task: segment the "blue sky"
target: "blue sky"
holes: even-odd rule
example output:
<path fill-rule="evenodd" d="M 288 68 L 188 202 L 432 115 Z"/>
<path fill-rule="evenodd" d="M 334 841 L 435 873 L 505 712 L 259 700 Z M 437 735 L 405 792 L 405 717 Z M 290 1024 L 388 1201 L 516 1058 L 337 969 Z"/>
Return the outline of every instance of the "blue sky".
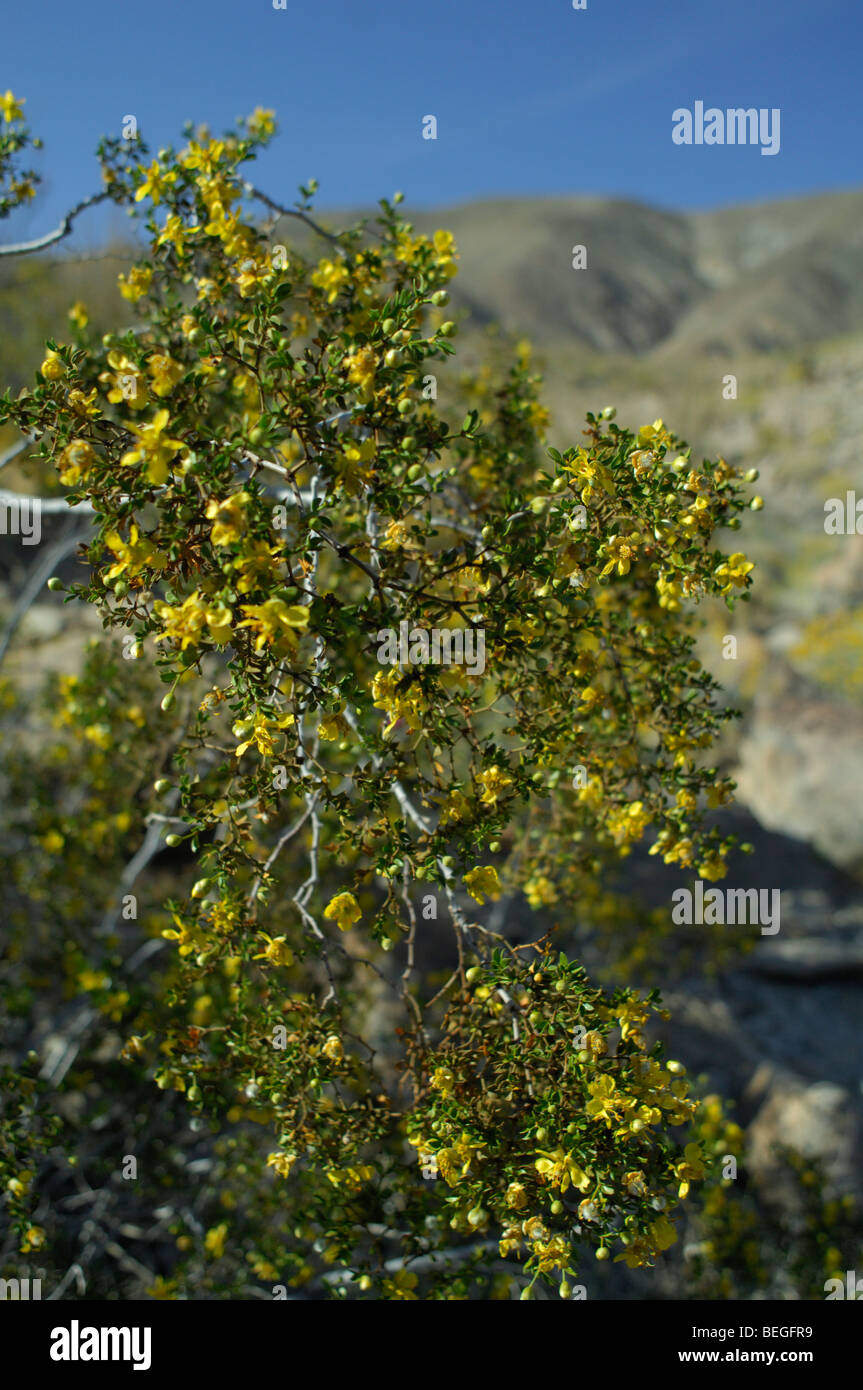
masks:
<path fill-rule="evenodd" d="M 215 131 L 258 104 L 276 109 L 281 134 L 255 172 L 255 179 L 276 198 L 292 202 L 298 182 L 317 176 L 320 207 L 367 206 L 401 188 L 409 206 L 437 207 L 474 198 L 507 195 L 609 194 L 675 208 L 702 208 L 862 185 L 858 104 L 863 43 L 863 7 L 858 0 L 589 0 L 586 11 L 573 11 L 571 0 L 290 0 L 282 11 L 271 0 L 45 0 L 6 7 L 0 85 L 26 97 L 26 118 L 47 144 L 39 162 L 46 179 L 38 201 L 8 222 L 2 238 L 35 235 L 55 224 L 64 209 L 100 185 L 93 151 L 102 132 L 119 133 L 123 116 L 133 113 L 152 148 L 179 137 L 184 120 L 208 121 Z M 680 147 L 671 142 L 672 110 L 700 100 L 709 105 L 781 108 L 781 151 L 767 158 L 755 147 Z M 76 241 L 102 236 L 116 210 L 94 211 Z M 438 120 L 438 140 L 421 139 L 421 119 L 432 113 Z"/>

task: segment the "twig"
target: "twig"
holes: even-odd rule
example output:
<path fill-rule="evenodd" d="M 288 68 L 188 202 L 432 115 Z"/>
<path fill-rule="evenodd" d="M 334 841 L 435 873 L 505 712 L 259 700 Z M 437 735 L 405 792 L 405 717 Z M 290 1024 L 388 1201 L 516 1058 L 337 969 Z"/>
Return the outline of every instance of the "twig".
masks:
<path fill-rule="evenodd" d="M 78 545 L 87 540 L 88 530 L 77 530 L 73 533 L 59 540 L 47 550 L 40 563 L 34 570 L 19 597 L 0 640 L 0 665 L 4 660 L 10 645 L 21 622 L 29 609 L 35 602 L 45 583 L 52 575 L 57 564 L 77 549 Z"/>
<path fill-rule="evenodd" d="M 110 198 L 111 194 L 107 191 L 102 191 L 83 200 L 73 207 L 64 217 L 58 228 L 32 241 L 0 246 L 0 257 L 36 252 L 63 239 L 71 232 L 74 220 L 85 210 Z"/>

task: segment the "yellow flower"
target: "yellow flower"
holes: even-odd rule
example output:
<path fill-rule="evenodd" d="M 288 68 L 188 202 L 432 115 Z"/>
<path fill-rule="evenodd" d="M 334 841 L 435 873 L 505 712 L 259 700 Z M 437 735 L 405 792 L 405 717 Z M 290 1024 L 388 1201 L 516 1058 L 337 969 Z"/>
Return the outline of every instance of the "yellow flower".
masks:
<path fill-rule="evenodd" d="M 21 1253 L 29 1253 L 40 1249 L 44 1244 L 46 1237 L 44 1229 L 38 1226 L 34 1225 L 28 1228 L 19 1249 Z"/>
<path fill-rule="evenodd" d="M 464 875 L 463 881 L 469 893 L 481 906 L 485 903 L 485 894 L 493 901 L 499 898 L 502 891 L 498 876 L 497 869 L 493 866 L 476 866 Z"/>
<path fill-rule="evenodd" d="M 502 769 L 496 764 L 480 772 L 478 780 L 485 789 L 480 797 L 481 803 L 492 806 L 496 806 L 498 800 L 506 788 L 513 785 L 513 779 Z"/>
<path fill-rule="evenodd" d="M 211 531 L 211 538 L 214 545 L 218 547 L 229 545 L 239 540 L 246 528 L 245 508 L 250 500 L 250 495 L 243 491 L 232 495 L 223 501 L 211 498 L 206 509 L 206 518 L 216 521 Z"/>
<path fill-rule="evenodd" d="M 200 143 L 193 140 L 187 148 L 178 156 L 178 162 L 186 169 L 200 169 L 204 175 L 211 175 L 218 166 L 219 162 L 225 153 L 226 147 L 223 141 L 207 139 L 205 133 L 199 129 L 198 134 Z"/>
<path fill-rule="evenodd" d="M 185 253 L 185 243 L 186 237 L 201 229 L 196 225 L 186 226 L 178 215 L 172 214 L 167 217 L 164 227 L 156 240 L 156 246 L 168 244 L 173 246 L 180 257 Z"/>
<path fill-rule="evenodd" d="M 254 717 L 238 721 L 232 727 L 233 734 L 243 741 L 236 748 L 236 757 L 241 757 L 253 742 L 263 757 L 272 757 L 274 753 L 273 731 L 287 728 L 295 722 L 293 713 L 287 713 L 277 719 L 270 719 L 259 710 Z"/>
<path fill-rule="evenodd" d="M 102 414 L 101 409 L 96 403 L 98 389 L 94 387 L 90 393 L 86 394 L 80 390 L 74 389 L 69 393 L 68 404 L 74 413 L 85 418 L 96 418 Z"/>
<path fill-rule="evenodd" d="M 613 535 L 605 545 L 601 548 L 601 552 L 610 557 L 601 571 L 602 576 L 608 575 L 616 566 L 618 576 L 625 576 L 629 571 L 636 554 L 636 546 L 635 542 L 640 538 L 636 535 L 625 537 L 621 535 Z"/>
<path fill-rule="evenodd" d="M 142 267 L 134 266 L 130 271 L 128 278 L 122 274 L 117 278 L 121 295 L 132 303 L 142 298 L 148 292 L 152 279 L 152 269 L 148 267 Z"/>
<path fill-rule="evenodd" d="M 534 874 L 523 884 L 523 891 L 531 907 L 536 909 L 554 904 L 558 898 L 557 888 L 547 876 Z"/>
<path fill-rule="evenodd" d="M 656 448 L 666 445 L 670 442 L 670 437 L 662 419 L 658 418 L 652 424 L 641 427 L 638 432 L 637 441 L 639 448 L 651 447 Z"/>
<path fill-rule="evenodd" d="M 318 737 L 325 741 L 335 741 L 343 737 L 348 726 L 341 715 L 337 712 L 321 717 L 318 727 Z"/>
<path fill-rule="evenodd" d="M 540 1158 L 535 1161 L 535 1168 L 543 1177 L 547 1178 L 552 1188 L 559 1188 L 563 1194 L 571 1184 L 583 1192 L 588 1190 L 591 1184 L 590 1179 L 571 1154 L 566 1154 L 562 1147 L 559 1147 L 551 1153 L 539 1150 Z"/>
<path fill-rule="evenodd" d="M 239 293 L 242 298 L 246 298 L 253 294 L 272 274 L 272 265 L 266 260 L 252 257 L 244 261 L 240 266 L 236 281 Z"/>
<path fill-rule="evenodd" d="M 79 972 L 77 978 L 77 982 L 81 989 L 88 992 L 107 988 L 110 984 L 110 978 L 106 973 L 87 968 Z"/>
<path fill-rule="evenodd" d="M 19 1175 L 10 1179 L 7 1183 L 7 1190 L 14 1196 L 22 1196 L 26 1194 L 32 1181 L 34 1174 L 32 1170 L 23 1170 Z"/>
<path fill-rule="evenodd" d="M 721 880 L 727 873 L 727 864 L 719 853 L 710 852 L 698 867 L 698 874 L 703 880 L 714 881 Z"/>
<path fill-rule="evenodd" d="M 521 1210 L 526 1206 L 528 1199 L 528 1195 L 526 1187 L 521 1182 L 511 1182 L 507 1188 L 505 1195 L 506 1205 L 515 1210 Z"/>
<path fill-rule="evenodd" d="M 257 106 L 247 121 L 247 128 L 250 134 L 258 138 L 272 135 L 276 130 L 275 113 L 272 109 L 267 109 Z"/>
<path fill-rule="evenodd" d="M 276 1173 L 282 1177 L 287 1177 L 297 1159 L 297 1155 L 290 1153 L 271 1153 L 266 1160 L 268 1166 L 273 1167 Z"/>
<path fill-rule="evenodd" d="M 162 170 L 157 160 L 154 160 L 148 170 L 143 170 L 144 178 L 134 195 L 137 203 L 147 196 L 151 197 L 154 204 L 158 204 L 169 186 L 175 182 L 177 178 L 176 170 Z"/>
<path fill-rule="evenodd" d="M 648 1011 L 644 1004 L 636 997 L 632 997 L 618 1007 L 615 1011 L 615 1016 L 620 1026 L 622 1041 L 633 1037 L 637 1040 L 640 1035 L 640 1027 L 647 1019 Z"/>
<path fill-rule="evenodd" d="M 358 493 L 361 484 L 366 483 L 372 478 L 372 471 L 368 466 L 376 457 L 377 447 L 373 437 L 358 443 L 349 443 L 334 464 L 352 496 Z"/>
<path fill-rule="evenodd" d="M 539 1272 L 547 1272 L 556 1268 L 561 1269 L 567 1268 L 571 1259 L 571 1247 L 563 1235 L 557 1234 L 544 1241 L 536 1241 L 533 1246 L 534 1254 L 537 1258 Z"/>
<path fill-rule="evenodd" d="M 343 892 L 334 896 L 323 910 L 325 919 L 335 921 L 339 929 L 347 932 L 355 922 L 359 921 L 362 915 L 358 902 L 351 892 Z"/>
<path fill-rule="evenodd" d="M 483 1160 L 482 1144 L 472 1140 L 463 1132 L 455 1144 L 438 1152 L 436 1156 L 439 1170 L 441 1175 L 450 1187 L 455 1186 L 461 1177 L 465 1177 L 475 1170 L 475 1165 Z"/>
<path fill-rule="evenodd" d="M 269 546 L 262 540 L 246 541 L 241 554 L 233 562 L 233 568 L 240 577 L 235 585 L 239 593 L 246 593 L 256 588 L 271 588 L 281 579 L 278 563 L 282 553 L 279 545 Z"/>
<path fill-rule="evenodd" d="M 153 379 L 153 389 L 155 394 L 160 397 L 169 395 L 184 374 L 184 367 L 169 356 L 164 354 L 153 354 L 148 359 L 148 370 Z"/>
<path fill-rule="evenodd" d="M 343 260 L 334 261 L 327 259 L 323 259 L 311 276 L 312 285 L 327 292 L 327 299 L 330 304 L 334 301 L 343 285 L 349 280 L 349 273 Z"/>
<path fill-rule="evenodd" d="M 92 447 L 87 441 L 80 439 L 73 439 L 63 450 L 59 456 L 57 462 L 60 480 L 64 485 L 73 486 L 86 478 L 89 472 L 99 460 Z"/>
<path fill-rule="evenodd" d="M 123 353 L 113 348 L 107 355 L 107 362 L 112 371 L 100 373 L 99 382 L 112 388 L 107 393 L 107 400 L 114 404 L 125 403 L 131 410 L 141 410 L 148 402 L 148 385 L 143 371 Z"/>
<path fill-rule="evenodd" d="M 458 258 L 455 248 L 454 238 L 451 232 L 444 230 L 436 230 L 433 236 L 433 244 L 438 258 L 438 269 L 446 278 L 450 278 L 456 274 L 457 268 L 455 262 Z"/>
<path fill-rule="evenodd" d="M 706 1169 L 703 1162 L 703 1157 L 699 1145 L 693 1142 L 686 1145 L 684 1149 L 684 1158 L 674 1167 L 675 1175 L 680 1181 L 678 1195 L 680 1199 L 684 1199 L 688 1194 L 691 1182 L 701 1180 L 706 1176 Z"/>
<path fill-rule="evenodd" d="M 463 794 L 457 787 L 450 791 L 447 801 L 441 807 L 440 826 L 467 819 L 470 814 L 470 804 Z"/>
<path fill-rule="evenodd" d="M 162 600 L 155 600 L 154 610 L 163 624 L 163 631 L 156 635 L 156 642 L 168 640 L 179 642 L 184 652 L 189 645 L 196 644 L 201 640 L 203 629 L 207 624 L 208 603 L 196 589 L 179 605 L 171 605 Z"/>
<path fill-rule="evenodd" d="M 183 440 L 168 437 L 164 432 L 169 423 L 169 413 L 167 409 L 160 409 L 151 422 L 142 426 L 132 424 L 128 427 L 139 437 L 137 446 L 123 455 L 121 462 L 125 467 L 141 461 L 145 462 L 148 480 L 156 486 L 161 486 L 167 481 L 169 470 L 168 465 L 184 447 Z"/>
<path fill-rule="evenodd" d="M 254 960 L 264 959 L 273 964 L 280 966 L 289 967 L 295 962 L 293 953 L 286 943 L 286 939 L 283 935 L 272 939 L 266 932 L 260 932 L 268 944 L 263 952 L 253 957 Z"/>
<path fill-rule="evenodd" d="M 394 730 L 400 719 L 404 719 L 410 732 L 422 728 L 422 716 L 427 706 L 424 696 L 418 685 L 410 685 L 399 668 L 378 671 L 372 680 L 373 707 L 385 710 L 390 717 L 382 735 L 387 738 Z"/>
<path fill-rule="evenodd" d="M 309 625 L 309 608 L 297 605 L 289 605 L 279 598 L 272 598 L 259 605 L 242 605 L 242 611 L 249 615 L 238 627 L 251 627 L 256 633 L 254 648 L 257 653 L 270 644 L 277 654 L 296 648 L 299 639 L 297 634 Z"/>
<path fill-rule="evenodd" d="M 638 800 L 625 807 L 615 808 L 609 812 L 607 823 L 617 845 L 623 845 L 641 838 L 645 829 L 651 820 L 651 812 Z"/>
<path fill-rule="evenodd" d="M 26 99 L 15 98 L 10 88 L 4 94 L 0 95 L 0 113 L 7 124 L 23 118 L 22 106 L 26 103 Z"/>
<path fill-rule="evenodd" d="M 207 1252 L 217 1260 L 223 1255 L 229 1227 L 226 1222 L 207 1230 L 204 1241 L 204 1246 Z"/>
<path fill-rule="evenodd" d="M 343 1059 L 343 1047 L 340 1039 L 336 1034 L 331 1034 L 327 1038 L 322 1049 L 323 1054 L 330 1060 L 337 1063 Z"/>
<path fill-rule="evenodd" d="M 649 1229 L 652 1242 L 658 1252 L 663 1252 L 676 1242 L 677 1238 L 676 1230 L 668 1217 L 663 1215 L 659 1220 L 653 1223 Z"/>
<path fill-rule="evenodd" d="M 633 1104 L 631 1097 L 617 1093 L 616 1083 L 612 1077 L 603 1074 L 589 1086 L 591 1098 L 586 1107 L 586 1113 L 593 1119 L 603 1119 L 609 1128 L 618 1111 L 632 1108 Z"/>
<path fill-rule="evenodd" d="M 110 580 L 126 572 L 131 577 L 135 577 L 148 567 L 162 569 L 169 563 L 166 555 L 151 546 L 147 540 L 139 541 L 139 532 L 136 523 L 131 523 L 129 541 L 125 542 L 116 530 L 108 533 L 105 538 L 106 545 L 118 557 L 116 562 L 107 572 L 105 577 Z"/>
<path fill-rule="evenodd" d="M 585 504 L 589 502 L 596 487 L 609 493 L 614 494 L 614 484 L 609 470 L 592 458 L 586 450 L 582 448 L 576 452 L 575 457 L 564 465 L 566 471 L 572 474 L 574 485 L 583 484 L 580 494 L 581 500 Z"/>
<path fill-rule="evenodd" d="M 372 398 L 377 361 L 374 351 L 371 347 L 365 346 L 350 354 L 345 360 L 348 371 L 348 380 L 358 388 L 357 393 L 361 402 L 368 402 Z"/>
<path fill-rule="evenodd" d="M 206 606 L 205 617 L 210 636 L 216 646 L 224 646 L 231 640 L 232 632 L 233 615 L 231 610 L 223 604 L 215 604 Z"/>
<path fill-rule="evenodd" d="M 52 349 L 48 349 L 39 370 L 42 376 L 47 380 L 53 381 L 58 379 L 64 375 L 66 368 L 56 351 Z"/>
<path fill-rule="evenodd" d="M 279 1271 L 273 1264 L 260 1254 L 255 1252 L 250 1252 L 246 1258 L 255 1276 L 262 1281 L 273 1281 L 277 1279 Z"/>
<path fill-rule="evenodd" d="M 745 555 L 741 552 L 735 552 L 715 569 L 715 578 L 726 581 L 719 592 L 724 595 L 730 592 L 735 587 L 745 587 L 748 575 L 754 568 L 754 564 L 748 561 Z"/>
<path fill-rule="evenodd" d="M 394 1300 L 417 1300 L 418 1296 L 414 1291 L 418 1282 L 418 1277 L 415 1273 L 405 1270 L 400 1270 L 394 1277 L 383 1281 L 382 1291 Z"/>
<path fill-rule="evenodd" d="M 667 578 L 664 574 L 660 574 L 656 584 L 659 606 L 671 612 L 679 611 L 681 606 L 680 600 L 683 596 L 683 590 L 681 584 L 675 580 Z"/>
<path fill-rule="evenodd" d="M 432 1089 L 436 1090 L 445 1098 L 452 1094 L 455 1083 L 455 1078 L 453 1073 L 448 1067 L 437 1067 L 433 1072 L 429 1083 Z"/>
<path fill-rule="evenodd" d="M 68 317 L 75 325 L 81 329 L 85 328 L 89 321 L 89 317 L 85 306 L 82 302 L 78 301 L 68 310 Z"/>

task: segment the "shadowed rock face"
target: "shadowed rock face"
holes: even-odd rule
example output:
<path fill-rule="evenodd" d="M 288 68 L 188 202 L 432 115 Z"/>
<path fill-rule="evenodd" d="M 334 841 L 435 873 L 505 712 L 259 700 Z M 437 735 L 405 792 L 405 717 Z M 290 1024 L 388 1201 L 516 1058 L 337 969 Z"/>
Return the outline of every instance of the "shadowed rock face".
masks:
<path fill-rule="evenodd" d="M 834 863 L 849 870 L 860 870 L 863 860 L 863 712 L 816 697 L 806 699 L 790 694 L 757 703 L 739 750 L 740 767 L 735 771 L 739 795 L 765 827 L 783 830 L 811 844 Z"/>

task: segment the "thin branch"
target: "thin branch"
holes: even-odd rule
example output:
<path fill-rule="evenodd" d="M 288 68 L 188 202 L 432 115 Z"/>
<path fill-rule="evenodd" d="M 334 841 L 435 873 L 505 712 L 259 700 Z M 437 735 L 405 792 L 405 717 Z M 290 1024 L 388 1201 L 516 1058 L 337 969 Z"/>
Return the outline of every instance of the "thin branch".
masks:
<path fill-rule="evenodd" d="M 83 502 L 73 505 L 66 497 L 50 498 L 21 494 L 5 489 L 0 489 L 0 505 L 15 506 L 23 503 L 36 507 L 40 514 L 56 514 L 68 512 L 73 509 L 78 515 L 94 515 L 94 507 L 89 503 Z"/>
<path fill-rule="evenodd" d="M 26 436 L 19 442 L 0 454 L 0 469 L 4 468 L 33 445 L 36 441 L 36 436 L 31 434 Z"/>
<path fill-rule="evenodd" d="M 44 585 L 52 575 L 58 563 L 74 552 L 87 538 L 88 530 L 77 529 L 72 534 L 60 539 L 47 550 L 40 563 L 34 570 L 19 597 L 0 640 L 0 665 L 4 661 L 10 645 L 24 617 L 30 608 L 36 601 Z"/>
<path fill-rule="evenodd" d="M 319 235 L 334 244 L 342 254 L 346 254 L 340 242 L 340 234 L 329 232 L 302 210 L 293 208 L 287 208 L 277 203 L 249 182 L 243 181 L 244 190 L 248 196 L 255 198 L 279 216 L 290 217 L 300 220 Z"/>
<path fill-rule="evenodd" d="M 74 220 L 85 210 L 110 198 L 111 194 L 107 191 L 102 191 L 81 201 L 70 210 L 56 229 L 32 241 L 0 246 L 0 257 L 36 252 L 63 239 L 71 232 Z"/>

